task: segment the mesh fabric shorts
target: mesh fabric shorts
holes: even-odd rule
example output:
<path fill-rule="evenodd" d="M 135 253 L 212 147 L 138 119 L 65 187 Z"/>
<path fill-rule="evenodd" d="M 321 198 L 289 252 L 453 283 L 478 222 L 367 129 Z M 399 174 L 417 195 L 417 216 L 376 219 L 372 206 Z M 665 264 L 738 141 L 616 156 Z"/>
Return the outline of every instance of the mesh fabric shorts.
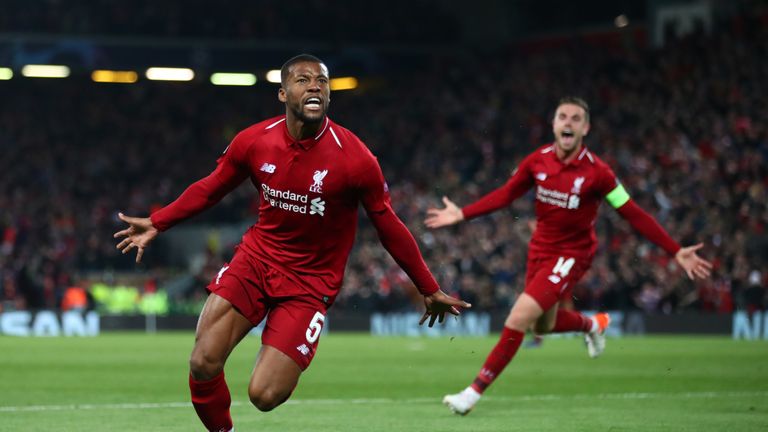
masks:
<path fill-rule="evenodd" d="M 256 327 L 266 318 L 266 322 L 262 337 L 262 344 L 272 346 L 290 357 L 304 370 L 309 366 L 315 354 L 328 307 L 320 300 L 308 294 L 300 295 L 280 296 L 281 287 L 289 287 L 288 291 L 295 292 L 295 284 L 281 272 L 238 249 L 230 263 L 225 264 L 207 287 L 208 291 L 214 293 L 227 300 Z"/>

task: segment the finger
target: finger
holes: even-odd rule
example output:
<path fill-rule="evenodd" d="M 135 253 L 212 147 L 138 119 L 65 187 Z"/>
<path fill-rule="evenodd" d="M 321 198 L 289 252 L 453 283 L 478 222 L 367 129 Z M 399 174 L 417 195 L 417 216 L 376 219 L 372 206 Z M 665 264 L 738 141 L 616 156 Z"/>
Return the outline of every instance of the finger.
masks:
<path fill-rule="evenodd" d="M 685 269 L 686 272 L 690 280 L 695 280 L 695 278 L 691 269 Z"/>
<path fill-rule="evenodd" d="M 451 306 L 449 310 L 449 311 L 452 315 L 456 315 L 456 316 L 460 315 L 460 311 L 456 308 L 457 307 Z"/>
<path fill-rule="evenodd" d="M 419 325 L 422 325 L 426 320 L 429 316 L 429 312 L 425 312 L 422 316 L 419 321 Z"/>
<path fill-rule="evenodd" d="M 430 216 L 435 216 L 433 217 L 439 216 L 439 215 L 441 211 L 440 209 L 433 208 L 429 208 L 427 211 L 427 215 Z"/>
<path fill-rule="evenodd" d="M 690 246 L 687 249 L 690 251 L 696 251 L 702 248 L 705 245 L 702 243 L 698 243 L 698 244 Z"/>
<path fill-rule="evenodd" d="M 699 258 L 698 260 L 698 264 L 705 267 L 709 269 L 711 269 L 713 268 L 713 264 L 710 262 L 706 260 Z"/>
<path fill-rule="evenodd" d="M 701 267 L 700 267 L 695 270 L 696 275 L 700 278 L 703 279 L 708 278 L 711 274 L 712 273 L 705 268 Z"/>
<path fill-rule="evenodd" d="M 446 207 L 448 207 L 455 204 L 446 196 L 443 196 L 442 199 L 442 201 Z"/>
<path fill-rule="evenodd" d="M 444 303 L 451 306 L 459 306 L 463 308 L 471 308 L 472 306 L 471 304 L 464 301 L 463 300 L 452 297 L 448 297 L 447 296 L 446 301 L 442 302 Z"/>
<path fill-rule="evenodd" d="M 122 250 L 122 254 L 126 254 L 127 253 L 136 246 L 135 244 L 131 243 L 130 243 Z"/>
<path fill-rule="evenodd" d="M 131 243 L 131 239 L 129 238 L 125 238 L 127 239 L 123 239 L 116 247 L 117 249 L 121 249 L 121 250 Z"/>
<path fill-rule="evenodd" d="M 434 219 L 430 220 L 425 221 L 425 225 L 429 228 L 439 228 L 443 226 L 445 224 L 440 223 L 438 220 Z"/>
<path fill-rule="evenodd" d="M 139 247 L 138 250 L 135 263 L 140 263 L 141 260 L 144 253 L 144 249 L 143 247 Z"/>
<path fill-rule="evenodd" d="M 444 321 L 445 319 L 445 312 L 440 312 L 438 321 L 441 325 Z"/>
<path fill-rule="evenodd" d="M 434 323 L 438 316 L 436 313 L 434 313 L 430 315 L 429 325 L 428 323 L 428 325 L 430 328 L 433 327 Z"/>
<path fill-rule="evenodd" d="M 116 232 L 113 236 L 114 238 L 123 237 L 129 235 L 130 233 L 131 228 L 129 226 L 129 228 Z"/>

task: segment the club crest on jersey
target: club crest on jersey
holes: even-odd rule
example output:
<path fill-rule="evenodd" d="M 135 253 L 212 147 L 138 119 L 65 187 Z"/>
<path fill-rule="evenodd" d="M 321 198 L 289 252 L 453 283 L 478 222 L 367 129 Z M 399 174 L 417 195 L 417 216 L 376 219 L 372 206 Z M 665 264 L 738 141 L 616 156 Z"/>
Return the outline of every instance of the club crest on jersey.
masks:
<path fill-rule="evenodd" d="M 318 193 L 322 193 L 323 179 L 328 174 L 328 170 L 326 169 L 321 171 L 317 169 L 314 173 L 313 178 L 313 184 L 309 188 L 310 192 Z"/>
<path fill-rule="evenodd" d="M 537 180 L 541 181 L 545 181 L 547 177 L 547 174 L 542 172 L 540 172 L 535 175 L 535 176 Z"/>
<path fill-rule="evenodd" d="M 581 190 L 581 188 L 585 180 L 585 177 L 577 177 L 574 181 L 573 186 L 570 193 L 579 194 Z"/>

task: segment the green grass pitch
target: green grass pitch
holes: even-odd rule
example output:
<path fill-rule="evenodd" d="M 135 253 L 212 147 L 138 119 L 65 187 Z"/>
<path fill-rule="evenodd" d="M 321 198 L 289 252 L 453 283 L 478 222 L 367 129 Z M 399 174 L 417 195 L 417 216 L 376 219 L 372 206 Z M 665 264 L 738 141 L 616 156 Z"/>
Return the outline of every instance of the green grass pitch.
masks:
<path fill-rule="evenodd" d="M 238 431 L 516 431 L 768 431 L 768 341 L 733 341 L 727 338 L 661 337 L 610 339 L 606 353 L 600 359 L 588 359 L 580 339 L 548 339 L 540 349 L 523 349 L 468 417 L 453 416 L 441 403 L 443 394 L 459 391 L 472 380 L 496 338 L 378 338 L 367 335 L 332 334 L 322 337 L 319 352 L 290 401 L 270 413 L 260 413 L 247 402 L 247 383 L 260 338 L 248 336 L 231 356 L 226 372 L 233 399 L 232 413 Z M 193 342 L 192 333 L 134 334 L 112 333 L 93 338 L 14 338 L 0 335 L 0 431 L 186 431 L 203 430 L 188 400 L 187 357 Z"/>

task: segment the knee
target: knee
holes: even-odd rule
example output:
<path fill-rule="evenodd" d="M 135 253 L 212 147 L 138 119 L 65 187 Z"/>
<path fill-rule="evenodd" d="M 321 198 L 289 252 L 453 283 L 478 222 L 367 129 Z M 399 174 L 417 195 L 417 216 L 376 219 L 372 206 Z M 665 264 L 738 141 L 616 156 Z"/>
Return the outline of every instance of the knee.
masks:
<path fill-rule="evenodd" d="M 505 321 L 505 326 L 510 329 L 525 333 L 529 329 L 531 324 L 530 320 L 512 311 Z"/>
<path fill-rule="evenodd" d="M 281 392 L 275 391 L 271 389 L 265 389 L 259 390 L 249 389 L 249 397 L 252 404 L 258 409 L 263 412 L 267 412 L 272 410 L 287 400 L 290 394 L 284 394 Z"/>
<path fill-rule="evenodd" d="M 205 380 L 213 378 L 223 371 L 224 362 L 220 359 L 218 359 L 202 350 L 194 349 L 189 359 L 190 371 L 191 376 L 198 380 Z"/>

